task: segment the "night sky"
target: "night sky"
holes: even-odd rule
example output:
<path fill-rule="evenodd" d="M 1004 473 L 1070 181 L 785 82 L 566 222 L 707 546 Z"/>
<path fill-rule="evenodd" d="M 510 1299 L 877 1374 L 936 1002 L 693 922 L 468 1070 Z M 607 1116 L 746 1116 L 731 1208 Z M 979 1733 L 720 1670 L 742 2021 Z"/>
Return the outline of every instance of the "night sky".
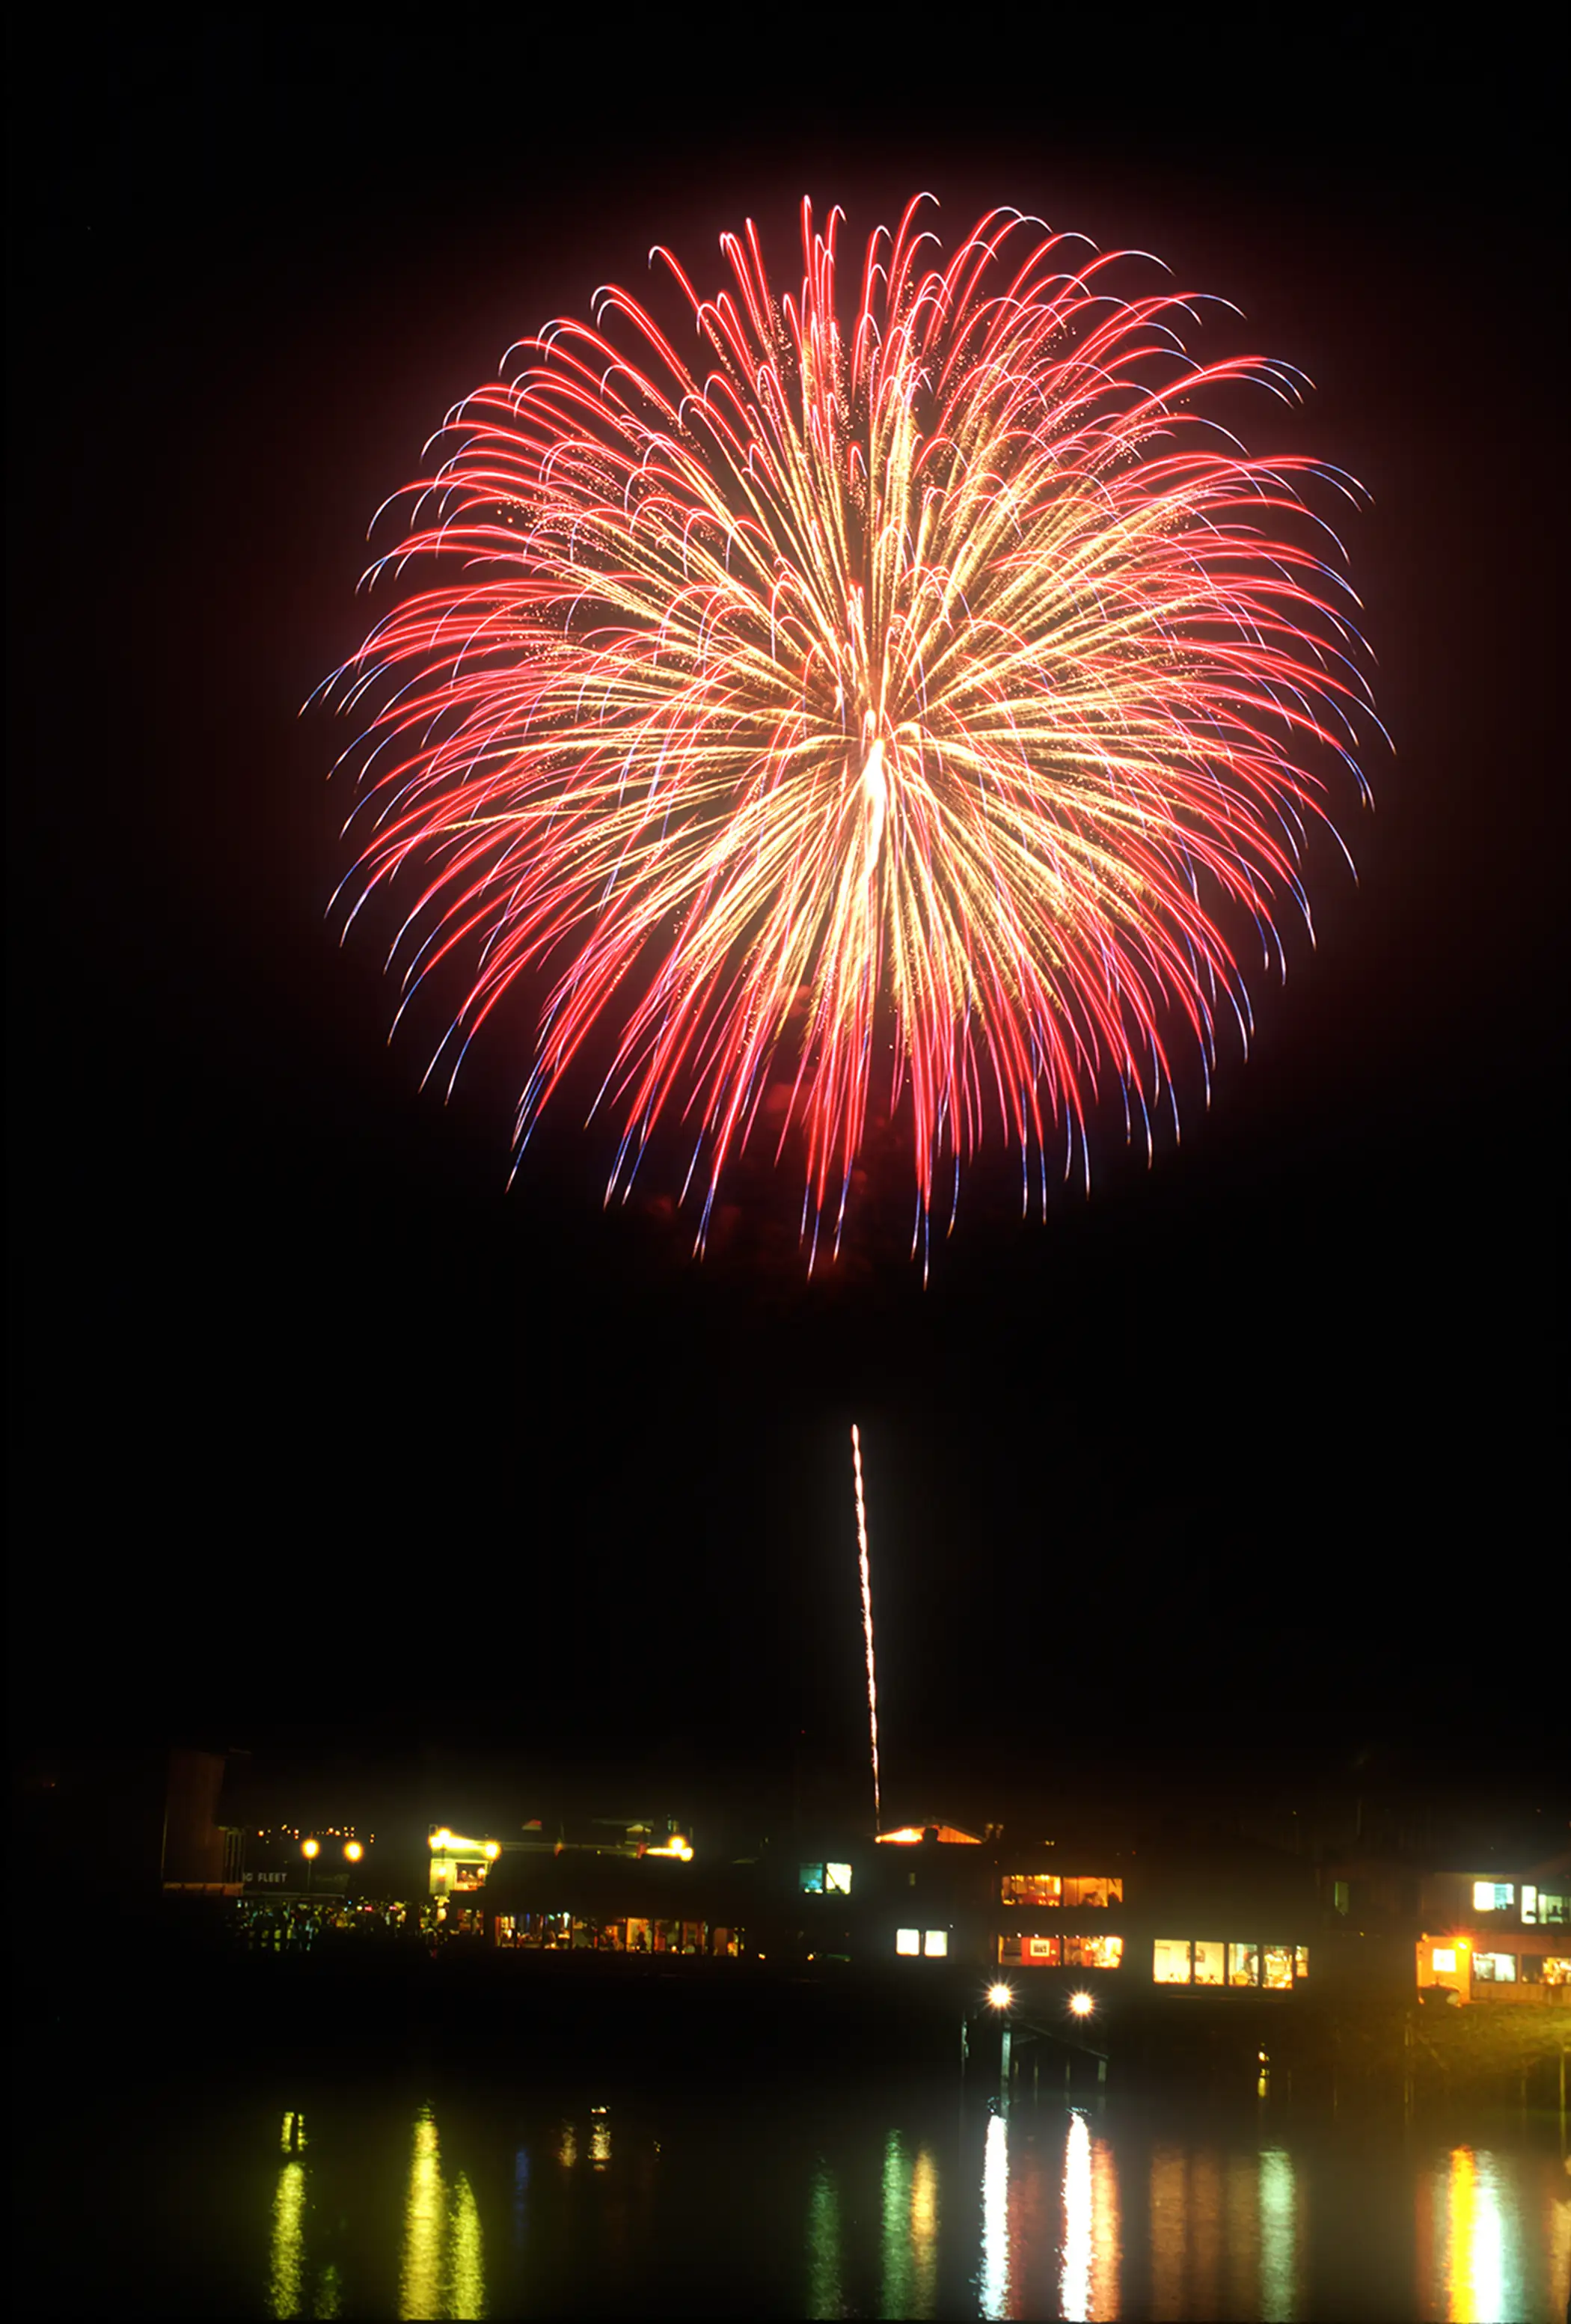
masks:
<path fill-rule="evenodd" d="M 1297 50 L 1197 25 L 1183 51 L 1125 26 L 881 49 L 824 25 L 778 58 L 675 18 L 505 36 L 459 15 L 404 36 L 230 18 L 192 36 L 122 30 L 13 79 L 11 903 L 14 1695 L 23 1738 L 169 1734 L 290 1752 L 350 1794 L 434 1751 L 504 1748 L 531 1783 L 565 1766 L 646 1791 L 775 1780 L 802 1754 L 855 1772 L 862 1712 L 848 1425 L 866 1438 L 888 1802 L 905 1813 L 1031 1786 L 1432 1766 L 1564 1802 L 1555 1636 L 1566 1621 L 1557 985 L 1562 656 L 1551 627 L 1563 345 L 1549 244 L 1548 131 L 1530 60 L 1304 25 Z M 300 704 L 363 634 L 364 528 L 449 406 L 528 330 L 672 244 L 707 283 L 720 229 L 758 217 L 779 281 L 793 271 L 799 197 L 846 206 L 856 241 L 925 186 L 953 234 L 997 200 L 1163 259 L 1245 311 L 1228 343 L 1288 357 L 1318 384 L 1305 415 L 1254 406 L 1252 440 L 1312 450 L 1355 473 L 1374 500 L 1346 530 L 1395 757 L 1368 753 L 1377 813 L 1340 807 L 1360 879 L 1313 862 L 1318 950 L 1290 930 L 1288 983 L 1252 978 L 1258 1038 L 1147 1167 L 1106 1144 L 1093 1186 L 1020 1223 L 1018 1167 L 998 1149 L 973 1172 L 927 1288 L 911 1264 L 904 1157 L 875 1153 L 848 1260 L 806 1286 L 789 1180 L 740 1168 L 703 1265 L 658 1173 L 626 1210 L 602 1211 L 611 1132 L 554 1107 L 508 1194 L 511 1111 L 528 1054 L 522 1014 L 475 1048 L 451 1104 L 418 1089 L 429 1044 L 400 1035 L 377 941 L 327 924 L 351 789 L 325 777 L 353 729 Z"/>

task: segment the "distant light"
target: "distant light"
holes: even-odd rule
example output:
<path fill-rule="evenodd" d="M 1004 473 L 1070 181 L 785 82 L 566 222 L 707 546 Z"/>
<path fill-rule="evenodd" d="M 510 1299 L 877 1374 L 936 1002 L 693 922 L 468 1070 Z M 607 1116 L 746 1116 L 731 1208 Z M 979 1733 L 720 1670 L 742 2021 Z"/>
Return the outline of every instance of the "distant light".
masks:
<path fill-rule="evenodd" d="M 313 1837 L 306 1839 L 301 1844 L 302 1853 L 308 1860 L 314 1859 L 319 1852 L 319 1841 Z"/>
<path fill-rule="evenodd" d="M 430 1844 L 433 1849 L 446 1849 L 451 1845 L 454 1836 L 448 1828 L 444 1827 L 437 1831 L 432 1838 Z"/>
<path fill-rule="evenodd" d="M 361 1843 L 352 1840 L 345 1843 L 344 1852 L 346 1859 L 353 1863 L 358 1863 L 363 1856 L 363 1849 Z"/>
<path fill-rule="evenodd" d="M 1014 1997 L 1013 1988 L 1006 1983 L 999 1982 L 990 1986 L 988 1996 L 988 2002 L 994 2008 L 1001 2011 L 1006 2009 L 1012 2005 Z"/>
<path fill-rule="evenodd" d="M 1072 2014 L 1083 2017 L 1092 2013 L 1096 2005 L 1091 1995 L 1083 1991 L 1073 1994 L 1070 1998 L 1069 2006 Z"/>
<path fill-rule="evenodd" d="M 677 1854 L 681 1861 L 687 1862 L 692 1861 L 694 1852 L 691 1845 L 684 1841 L 677 1849 Z"/>
<path fill-rule="evenodd" d="M 484 1843 L 483 1853 L 488 1859 L 494 1860 L 499 1857 L 501 1852 L 500 1844 L 492 1840 Z"/>

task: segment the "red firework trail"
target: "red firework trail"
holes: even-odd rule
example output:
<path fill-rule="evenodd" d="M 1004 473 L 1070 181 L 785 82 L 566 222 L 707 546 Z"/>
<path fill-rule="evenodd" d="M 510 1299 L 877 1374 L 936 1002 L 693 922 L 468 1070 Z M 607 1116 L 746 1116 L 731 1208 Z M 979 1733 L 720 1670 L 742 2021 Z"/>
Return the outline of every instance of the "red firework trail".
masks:
<path fill-rule="evenodd" d="M 820 231 L 804 203 L 801 286 L 776 299 L 754 228 L 721 238 L 731 286 L 703 299 L 669 253 L 657 252 L 691 315 L 693 359 L 621 289 L 599 293 L 594 327 L 562 320 L 521 345 L 518 375 L 482 386 L 449 416 L 399 543 L 371 577 L 428 558 L 436 578 L 388 612 L 337 678 L 350 706 L 370 699 L 354 907 L 391 882 L 409 899 L 393 953 L 409 996 L 437 970 L 463 994 L 439 1052 L 457 1061 L 525 971 L 546 980 L 537 1052 L 519 1108 L 518 1147 L 597 1028 L 611 1053 L 597 1097 L 621 1123 L 608 1192 L 626 1191 L 657 1125 L 684 1123 L 702 1201 L 699 1248 L 725 1164 L 758 1134 L 804 1153 L 809 1264 L 826 1218 L 838 1242 L 878 1056 L 891 1116 L 907 1123 L 923 1242 L 935 1189 L 997 1122 L 1046 1194 L 1049 1148 L 1089 1171 L 1088 1103 L 1111 1080 L 1148 1142 L 1158 1101 L 1177 1113 L 1168 1044 L 1177 1033 L 1211 1071 L 1224 1015 L 1248 1038 L 1248 1002 L 1226 923 L 1252 918 L 1269 967 L 1282 900 L 1309 918 L 1299 866 L 1331 779 L 1361 795 L 1354 720 L 1372 714 L 1337 541 L 1300 495 L 1315 480 L 1356 498 L 1351 478 L 1303 456 L 1250 457 L 1204 411 L 1211 390 L 1249 380 L 1295 403 L 1300 375 L 1257 355 L 1199 364 L 1183 348 L 1196 299 L 1111 289 L 1142 254 L 1106 255 L 1012 211 L 989 213 L 950 256 L 918 225 L 921 199 L 867 242 L 848 334 L 837 302 L 838 211 Z"/>

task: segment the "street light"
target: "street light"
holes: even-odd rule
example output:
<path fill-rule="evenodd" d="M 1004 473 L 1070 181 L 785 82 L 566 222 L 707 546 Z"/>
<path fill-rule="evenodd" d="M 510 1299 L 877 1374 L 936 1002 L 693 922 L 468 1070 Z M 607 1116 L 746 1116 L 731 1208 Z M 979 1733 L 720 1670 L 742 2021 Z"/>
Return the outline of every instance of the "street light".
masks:
<path fill-rule="evenodd" d="M 356 1840 L 351 1840 L 345 1844 L 344 1853 L 346 1860 L 352 1864 L 357 1864 L 362 1860 L 363 1854 L 363 1845 Z"/>
<path fill-rule="evenodd" d="M 310 1893 L 314 1861 L 319 1852 L 319 1841 L 314 1837 L 308 1837 L 301 1842 L 301 1851 L 307 1865 L 307 1894 Z"/>
<path fill-rule="evenodd" d="M 987 1997 L 989 2004 L 994 2009 L 1001 2012 L 1006 2011 L 1011 2006 L 1015 1997 L 1013 1989 L 1007 1983 L 998 1982 L 991 1985 Z"/>
<path fill-rule="evenodd" d="M 1090 1993 L 1080 1991 L 1070 1996 L 1068 2006 L 1072 2014 L 1082 2019 L 1093 2013 L 1096 2005 Z"/>

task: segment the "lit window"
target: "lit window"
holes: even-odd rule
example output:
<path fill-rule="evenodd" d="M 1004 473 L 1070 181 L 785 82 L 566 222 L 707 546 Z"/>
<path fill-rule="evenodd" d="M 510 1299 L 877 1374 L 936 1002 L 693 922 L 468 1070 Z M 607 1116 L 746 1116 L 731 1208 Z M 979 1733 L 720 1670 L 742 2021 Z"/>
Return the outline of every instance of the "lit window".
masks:
<path fill-rule="evenodd" d="M 1553 1985 L 1561 1985 L 1571 1983 L 1571 1957 L 1544 1956 L 1541 1962 L 1541 1975 L 1543 1982 Z"/>
<path fill-rule="evenodd" d="M 896 1947 L 897 1955 L 914 1956 L 918 1954 L 920 1947 L 920 1934 L 916 1929 L 901 1929 L 896 1932 Z"/>
<path fill-rule="evenodd" d="M 1524 1924 L 1534 1924 L 1537 1917 L 1537 1888 L 1530 1885 L 1524 1885 L 1522 1890 L 1520 1916 Z"/>
<path fill-rule="evenodd" d="M 1563 1923 L 1571 1918 L 1571 1897 L 1566 1893 L 1539 1889 L 1538 1900 L 1538 1916 L 1540 1923 Z"/>
<path fill-rule="evenodd" d="M 1333 1902 L 1335 1911 L 1340 1914 L 1347 1914 L 1350 1904 L 1350 1886 L 1346 1880 L 1337 1880 L 1333 1886 Z"/>
<path fill-rule="evenodd" d="M 1063 1883 L 1063 1902 L 1070 1906 L 1104 1907 L 1122 1900 L 1123 1879 L 1100 1876 L 1067 1877 Z"/>
<path fill-rule="evenodd" d="M 1002 1902 L 1006 1905 L 1058 1906 L 1062 1901 L 1063 1882 L 1059 1877 L 1045 1875 L 1013 1875 L 1004 1877 L 1001 1888 Z"/>
<path fill-rule="evenodd" d="M 1230 1987 L 1253 1987 L 1260 1984 L 1260 1949 L 1256 1944 L 1230 1942 L 1227 1948 L 1227 1981 Z"/>
<path fill-rule="evenodd" d="M 1293 1979 L 1293 1951 L 1291 1947 L 1268 1946 L 1263 1949 L 1262 1983 L 1265 1988 L 1275 1990 L 1291 1989 Z"/>
<path fill-rule="evenodd" d="M 1063 1942 L 1063 1957 L 1066 1965 L 1097 1969 L 1116 1969 L 1121 1963 L 1124 1940 L 1118 1936 L 1082 1935 L 1064 1938 Z"/>
<path fill-rule="evenodd" d="M 1431 1960 L 1432 1969 L 1437 1974 L 1454 1974 L 1456 1968 L 1456 1955 L 1455 1948 L 1432 1948 Z"/>
<path fill-rule="evenodd" d="M 1189 1941 L 1156 1940 L 1153 1944 L 1153 1982 L 1187 1983 L 1190 1981 L 1190 1946 Z"/>
<path fill-rule="evenodd" d="M 1219 1987 L 1225 1982 L 1225 1947 L 1220 1941 L 1197 1941 L 1193 1946 L 1194 1982 L 1198 1985 Z"/>
<path fill-rule="evenodd" d="M 1060 1959 L 1060 1940 L 1054 1936 L 1006 1934 L 999 1938 L 999 1960 L 1001 1965 L 1018 1966 L 1036 1966 L 1057 1965 Z"/>
<path fill-rule="evenodd" d="M 852 1872 L 850 1864 L 830 1863 L 823 1868 L 824 1892 L 849 1895 L 851 1888 Z"/>
<path fill-rule="evenodd" d="M 1309 1976 L 1309 1948 L 1305 1945 L 1299 1945 L 1295 1950 L 1295 1975 L 1301 1979 Z"/>
<path fill-rule="evenodd" d="M 823 1892 L 825 1882 L 825 1868 L 822 1865 L 803 1865 L 799 1870 L 799 1886 L 801 1893 L 816 1895 Z"/>
<path fill-rule="evenodd" d="M 947 1957 L 948 1942 L 948 1932 L 943 1930 L 930 1930 L 924 1932 L 923 1950 L 925 1956 L 931 1958 Z"/>
<path fill-rule="evenodd" d="M 1473 1975 L 1475 1979 L 1486 1982 L 1515 1982 L 1517 1976 L 1517 1958 L 1509 1952 L 1479 1952 L 1473 1954 Z"/>
<path fill-rule="evenodd" d="M 1483 1880 L 1473 1883 L 1473 1904 L 1475 1911 L 1510 1910 L 1515 1903 L 1515 1889 L 1513 1884 Z"/>

